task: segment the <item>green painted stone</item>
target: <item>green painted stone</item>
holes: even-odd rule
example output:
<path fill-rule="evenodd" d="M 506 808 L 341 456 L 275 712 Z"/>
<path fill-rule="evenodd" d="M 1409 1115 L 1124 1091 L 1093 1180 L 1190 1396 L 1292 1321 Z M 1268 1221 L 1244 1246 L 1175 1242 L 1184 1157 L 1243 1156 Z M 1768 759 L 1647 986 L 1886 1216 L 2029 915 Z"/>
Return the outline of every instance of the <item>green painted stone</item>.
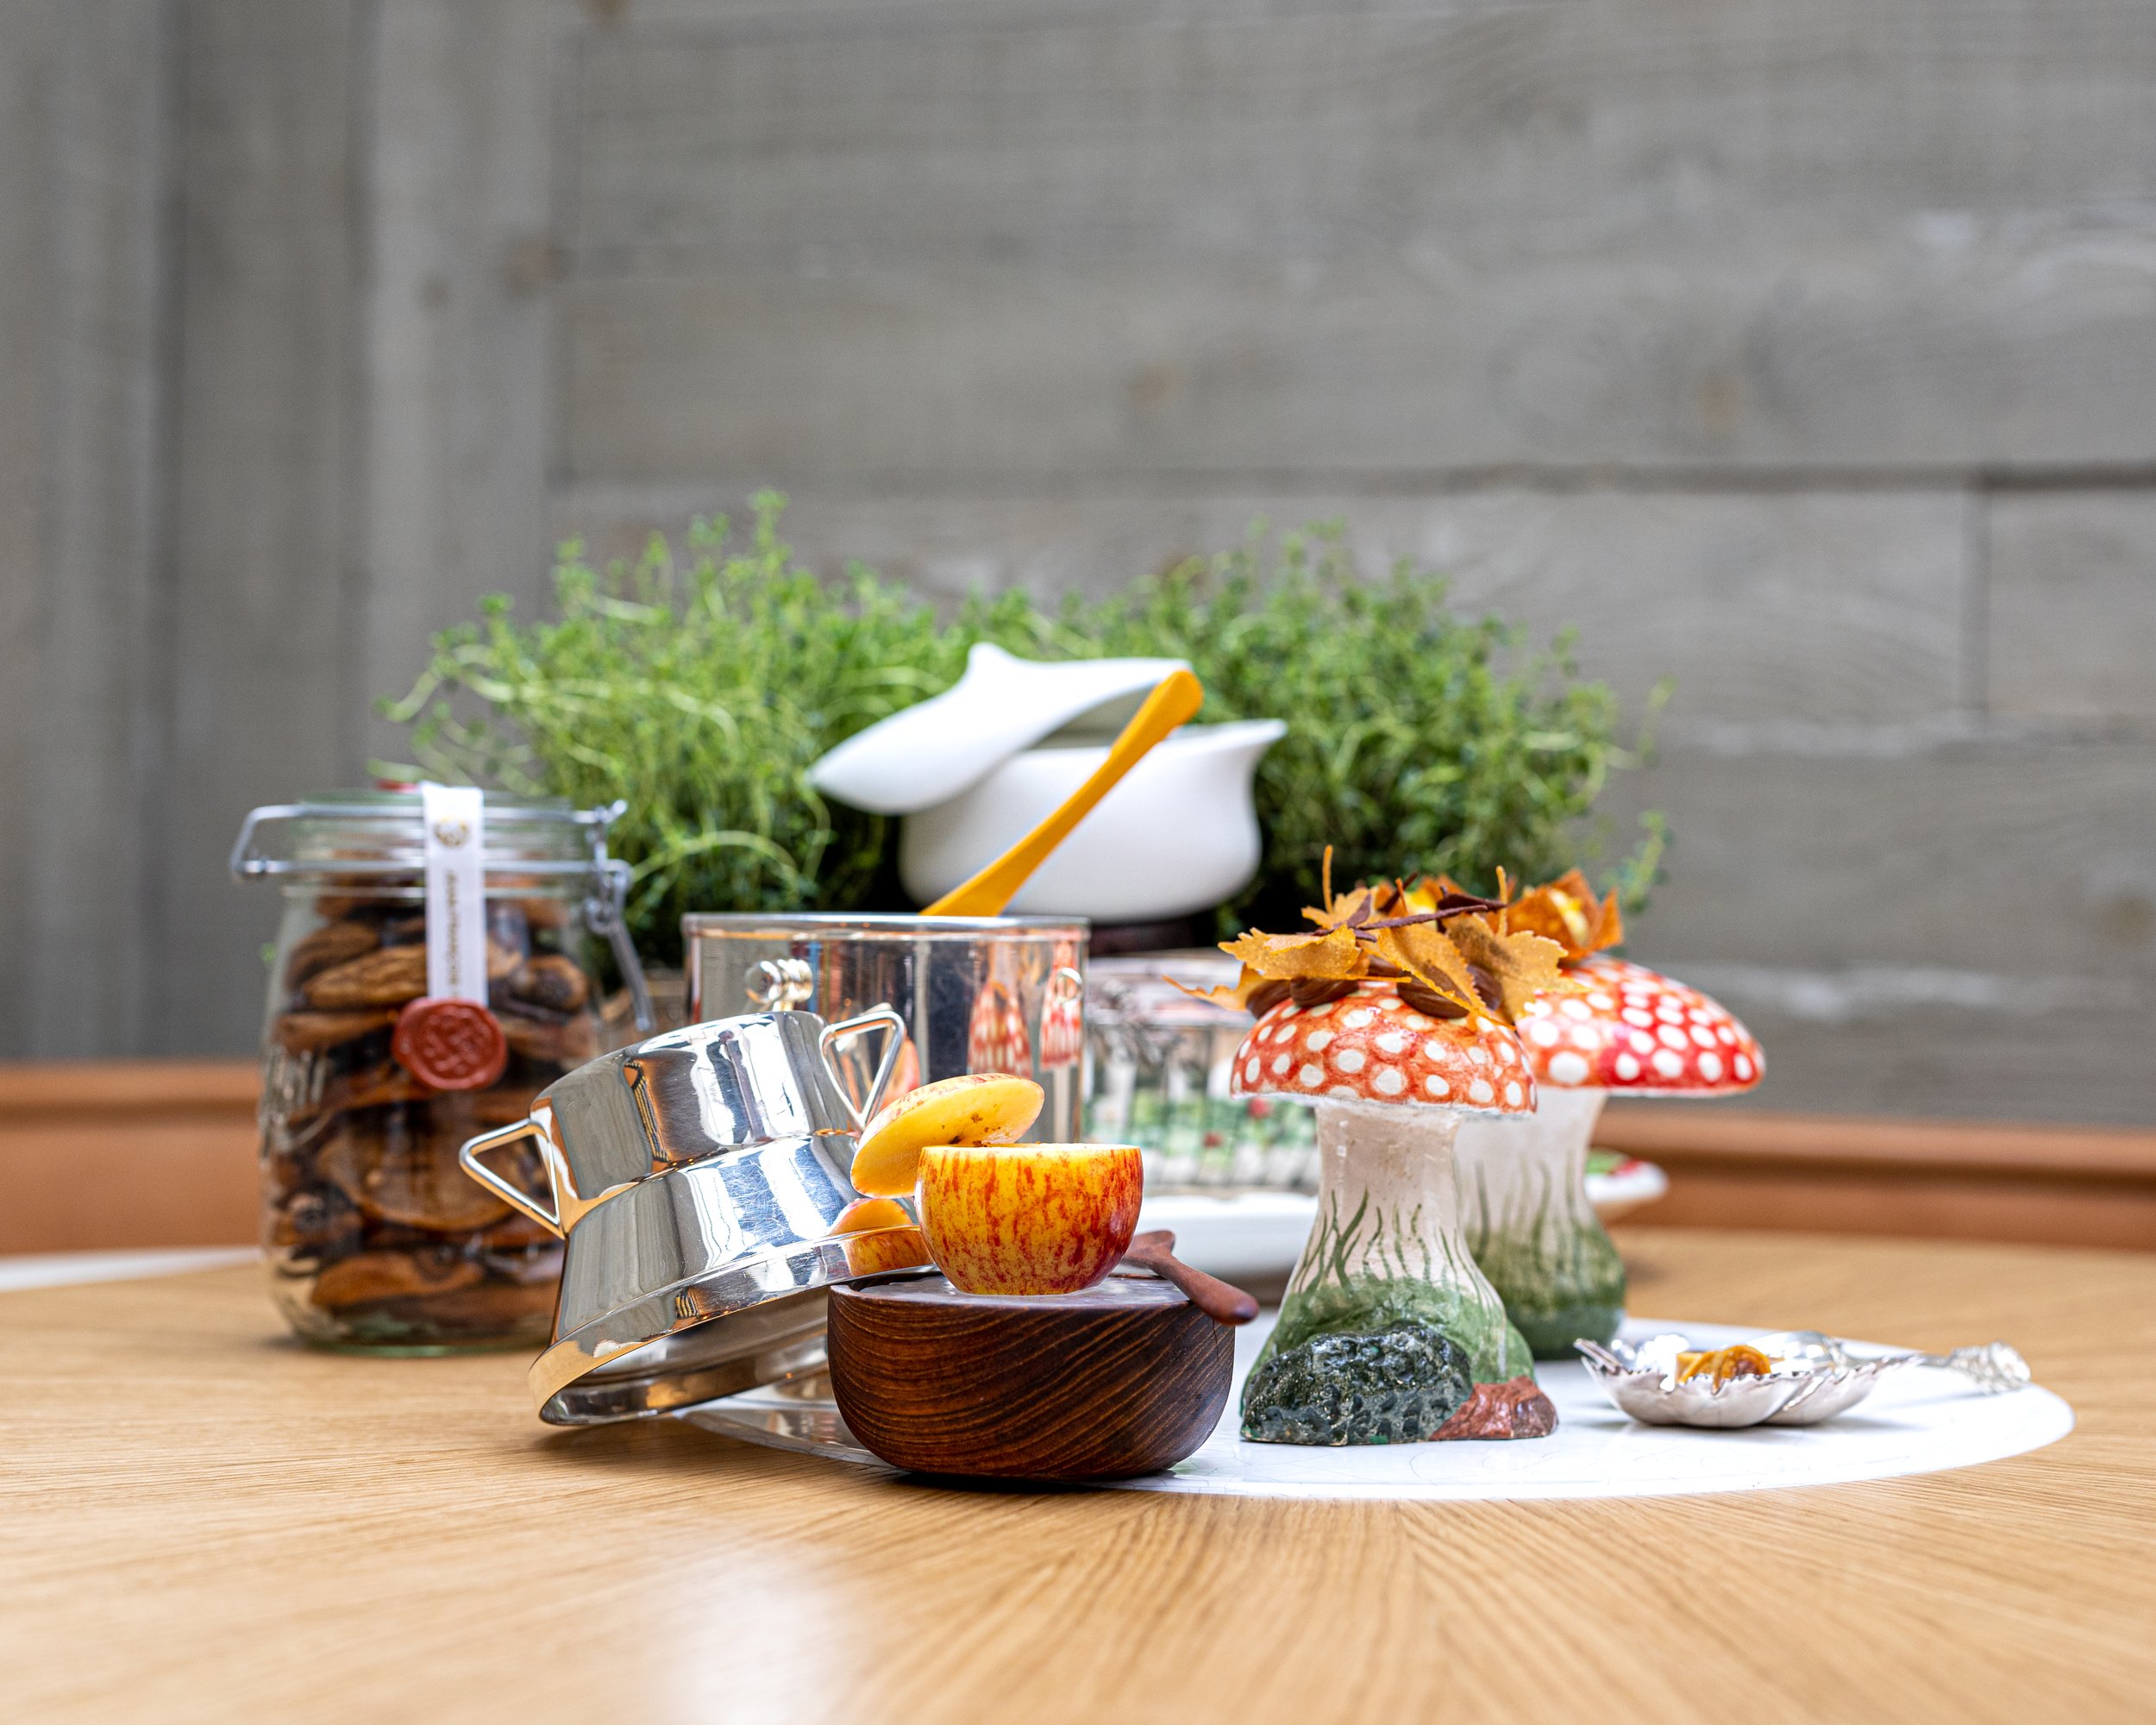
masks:
<path fill-rule="evenodd" d="M 1331 1446 L 1424 1441 L 1431 1438 L 1468 1400 L 1472 1389 L 1469 1358 L 1459 1345 L 1430 1324 L 1406 1322 L 1369 1333 L 1321 1333 L 1263 1358 L 1247 1378 L 1242 1402 L 1242 1436 L 1257 1442 Z"/>

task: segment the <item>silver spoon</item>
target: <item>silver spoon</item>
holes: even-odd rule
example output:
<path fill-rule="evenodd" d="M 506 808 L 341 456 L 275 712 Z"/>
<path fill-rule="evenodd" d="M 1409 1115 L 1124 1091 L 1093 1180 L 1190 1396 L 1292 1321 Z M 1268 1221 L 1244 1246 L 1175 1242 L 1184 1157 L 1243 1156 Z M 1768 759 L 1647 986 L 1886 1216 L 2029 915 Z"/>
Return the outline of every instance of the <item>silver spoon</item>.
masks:
<path fill-rule="evenodd" d="M 1986 1346 L 1959 1347 L 1944 1355 L 1908 1352 L 1872 1358 L 1882 1364 L 1934 1366 L 1958 1371 L 1970 1378 L 1979 1391 L 1987 1395 L 2004 1393 L 2026 1386 L 2033 1381 L 2030 1368 L 2018 1352 L 2002 1340 Z M 1771 1355 L 1821 1367 L 1841 1369 L 1870 1363 L 1865 1358 L 1851 1354 L 1836 1338 L 1814 1331 L 1778 1333 L 1757 1339 L 1752 1345 Z"/>

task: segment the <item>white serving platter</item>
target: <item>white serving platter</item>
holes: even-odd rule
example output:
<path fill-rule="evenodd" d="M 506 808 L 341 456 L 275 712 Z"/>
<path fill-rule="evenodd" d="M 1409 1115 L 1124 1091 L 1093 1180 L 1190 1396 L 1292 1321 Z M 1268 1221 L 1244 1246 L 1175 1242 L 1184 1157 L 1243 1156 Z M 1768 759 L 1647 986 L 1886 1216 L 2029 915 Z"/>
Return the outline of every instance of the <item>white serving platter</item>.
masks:
<path fill-rule="evenodd" d="M 1852 1483 L 1934 1472 L 2011 1457 L 2059 1440 L 2073 1427 L 2072 1410 L 2060 1397 L 2035 1385 L 1998 1396 L 1977 1394 L 1958 1373 L 1911 1367 L 1886 1374 L 1871 1396 L 1852 1412 L 1819 1426 L 1716 1431 L 1638 1425 L 1610 1406 L 1576 1363 L 1543 1363 L 1536 1375 L 1559 1412 L 1557 1433 L 1544 1440 L 1326 1448 L 1247 1444 L 1236 1434 L 1240 1383 L 1276 1315 L 1269 1312 L 1237 1334 L 1235 1388 L 1219 1427 L 1202 1448 L 1169 1471 L 1105 1489 L 1269 1497 L 1457 1501 L 1648 1497 Z M 679 1417 L 720 1434 L 868 1467 L 901 1479 L 851 1439 L 821 1375 L 685 1410 Z M 1636 1340 L 1677 1329 L 1710 1348 L 1743 1341 L 1758 1332 L 1725 1325 L 1649 1319 L 1627 1324 L 1625 1333 Z M 1890 1351 L 1852 1342 L 1855 1352 Z"/>

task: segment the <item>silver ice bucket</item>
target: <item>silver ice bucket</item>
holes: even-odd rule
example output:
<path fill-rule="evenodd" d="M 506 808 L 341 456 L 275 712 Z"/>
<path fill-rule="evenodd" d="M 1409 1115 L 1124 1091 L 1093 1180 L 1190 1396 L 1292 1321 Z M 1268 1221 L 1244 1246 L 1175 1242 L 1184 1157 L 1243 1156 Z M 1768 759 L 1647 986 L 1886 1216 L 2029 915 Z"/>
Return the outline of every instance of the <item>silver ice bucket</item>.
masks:
<path fill-rule="evenodd" d="M 805 1007 L 836 1021 L 882 1002 L 906 1022 L 906 1039 L 887 1095 L 893 1097 L 924 1082 L 977 1071 L 1007 1071 L 1040 1082 L 1047 1100 L 1034 1135 L 1045 1141 L 1078 1139 L 1083 1091 L 1085 972 L 1090 925 L 1081 917 L 937 918 L 893 914 L 694 914 L 683 919 L 691 1017 Z M 851 1084 L 868 1082 L 860 1051 L 840 1057 Z"/>
<path fill-rule="evenodd" d="M 865 1206 L 849 1178 L 856 1132 L 896 1066 L 905 1025 L 881 1007 L 838 1025 L 796 1011 L 739 1016 L 664 1033 L 588 1063 L 542 1092 L 528 1120 L 467 1141 L 459 1157 L 469 1176 L 567 1242 L 552 1343 L 532 1365 L 529 1380 L 542 1419 L 561 1424 L 593 1423 L 666 1411 L 766 1383 L 822 1364 L 825 1290 L 831 1283 L 928 1262 L 918 1228 L 893 1206 Z M 840 1052 L 869 1030 L 883 1031 L 881 1055 L 856 1102 L 835 1066 Z M 525 1142 L 536 1151 L 547 1192 L 528 1191 L 486 1160 Z"/>

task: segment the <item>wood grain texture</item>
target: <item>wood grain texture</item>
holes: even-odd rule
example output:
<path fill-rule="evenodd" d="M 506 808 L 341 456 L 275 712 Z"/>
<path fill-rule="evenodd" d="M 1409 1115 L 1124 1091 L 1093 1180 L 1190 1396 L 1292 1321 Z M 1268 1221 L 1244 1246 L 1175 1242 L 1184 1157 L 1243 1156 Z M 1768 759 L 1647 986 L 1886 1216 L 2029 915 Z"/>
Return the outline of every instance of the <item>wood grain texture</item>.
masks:
<path fill-rule="evenodd" d="M 2008 717 L 2074 724 L 2156 724 L 2156 493 L 2131 492 L 2005 495 L 1991 499 L 1987 511 L 1988 579 L 1986 595 L 1984 687 L 1990 710 Z"/>
<path fill-rule="evenodd" d="M 525 1720 L 743 1718 L 1073 1722 L 1131 1714 L 1222 1722 L 1570 1716 L 1588 1695 L 1609 1719 L 1721 1720 L 1734 1690 L 1762 1719 L 2138 1717 L 2156 1676 L 2145 1609 L 2156 1575 L 2156 1396 L 2142 1363 L 2156 1342 L 2156 1264 L 2139 1255 L 1625 1231 L 1637 1306 L 1653 1315 L 1827 1330 L 1934 1348 L 2003 1334 L 2078 1410 L 2076 1432 L 2046 1451 L 1964 1472 L 1811 1490 L 1613 1503 L 1395 1505 L 936 1490 L 736 1445 L 666 1422 L 552 1434 L 532 1420 L 517 1358 L 389 1363 L 308 1354 L 283 1343 L 251 1271 L 3 1298 L 0 1653 L 16 1714 L 72 1725 L 117 1720 Z M 1788 1660 L 1790 1641 L 1833 1648 L 1833 1659 Z"/>
<path fill-rule="evenodd" d="M 1783 1229 L 2156 1250 L 2156 1132 L 1774 1113 L 1751 1108 L 1620 1102 L 1603 1113 L 1595 1142 L 1655 1161 L 1670 1178 L 1670 1194 L 1632 1215 L 1644 1225 Z"/>
<path fill-rule="evenodd" d="M 1041 1480 L 1114 1479 L 1154 1471 L 1188 1455 L 1208 1438 L 1225 1405 L 1232 1370 L 1232 1332 L 1151 1277 L 1111 1276 L 1106 1284 L 1077 1293 L 1032 1300 L 958 1295 L 941 1276 L 832 1289 L 830 1302 L 830 1371 L 835 1394 L 849 1427 L 865 1446 L 893 1465 L 941 1475 Z"/>

